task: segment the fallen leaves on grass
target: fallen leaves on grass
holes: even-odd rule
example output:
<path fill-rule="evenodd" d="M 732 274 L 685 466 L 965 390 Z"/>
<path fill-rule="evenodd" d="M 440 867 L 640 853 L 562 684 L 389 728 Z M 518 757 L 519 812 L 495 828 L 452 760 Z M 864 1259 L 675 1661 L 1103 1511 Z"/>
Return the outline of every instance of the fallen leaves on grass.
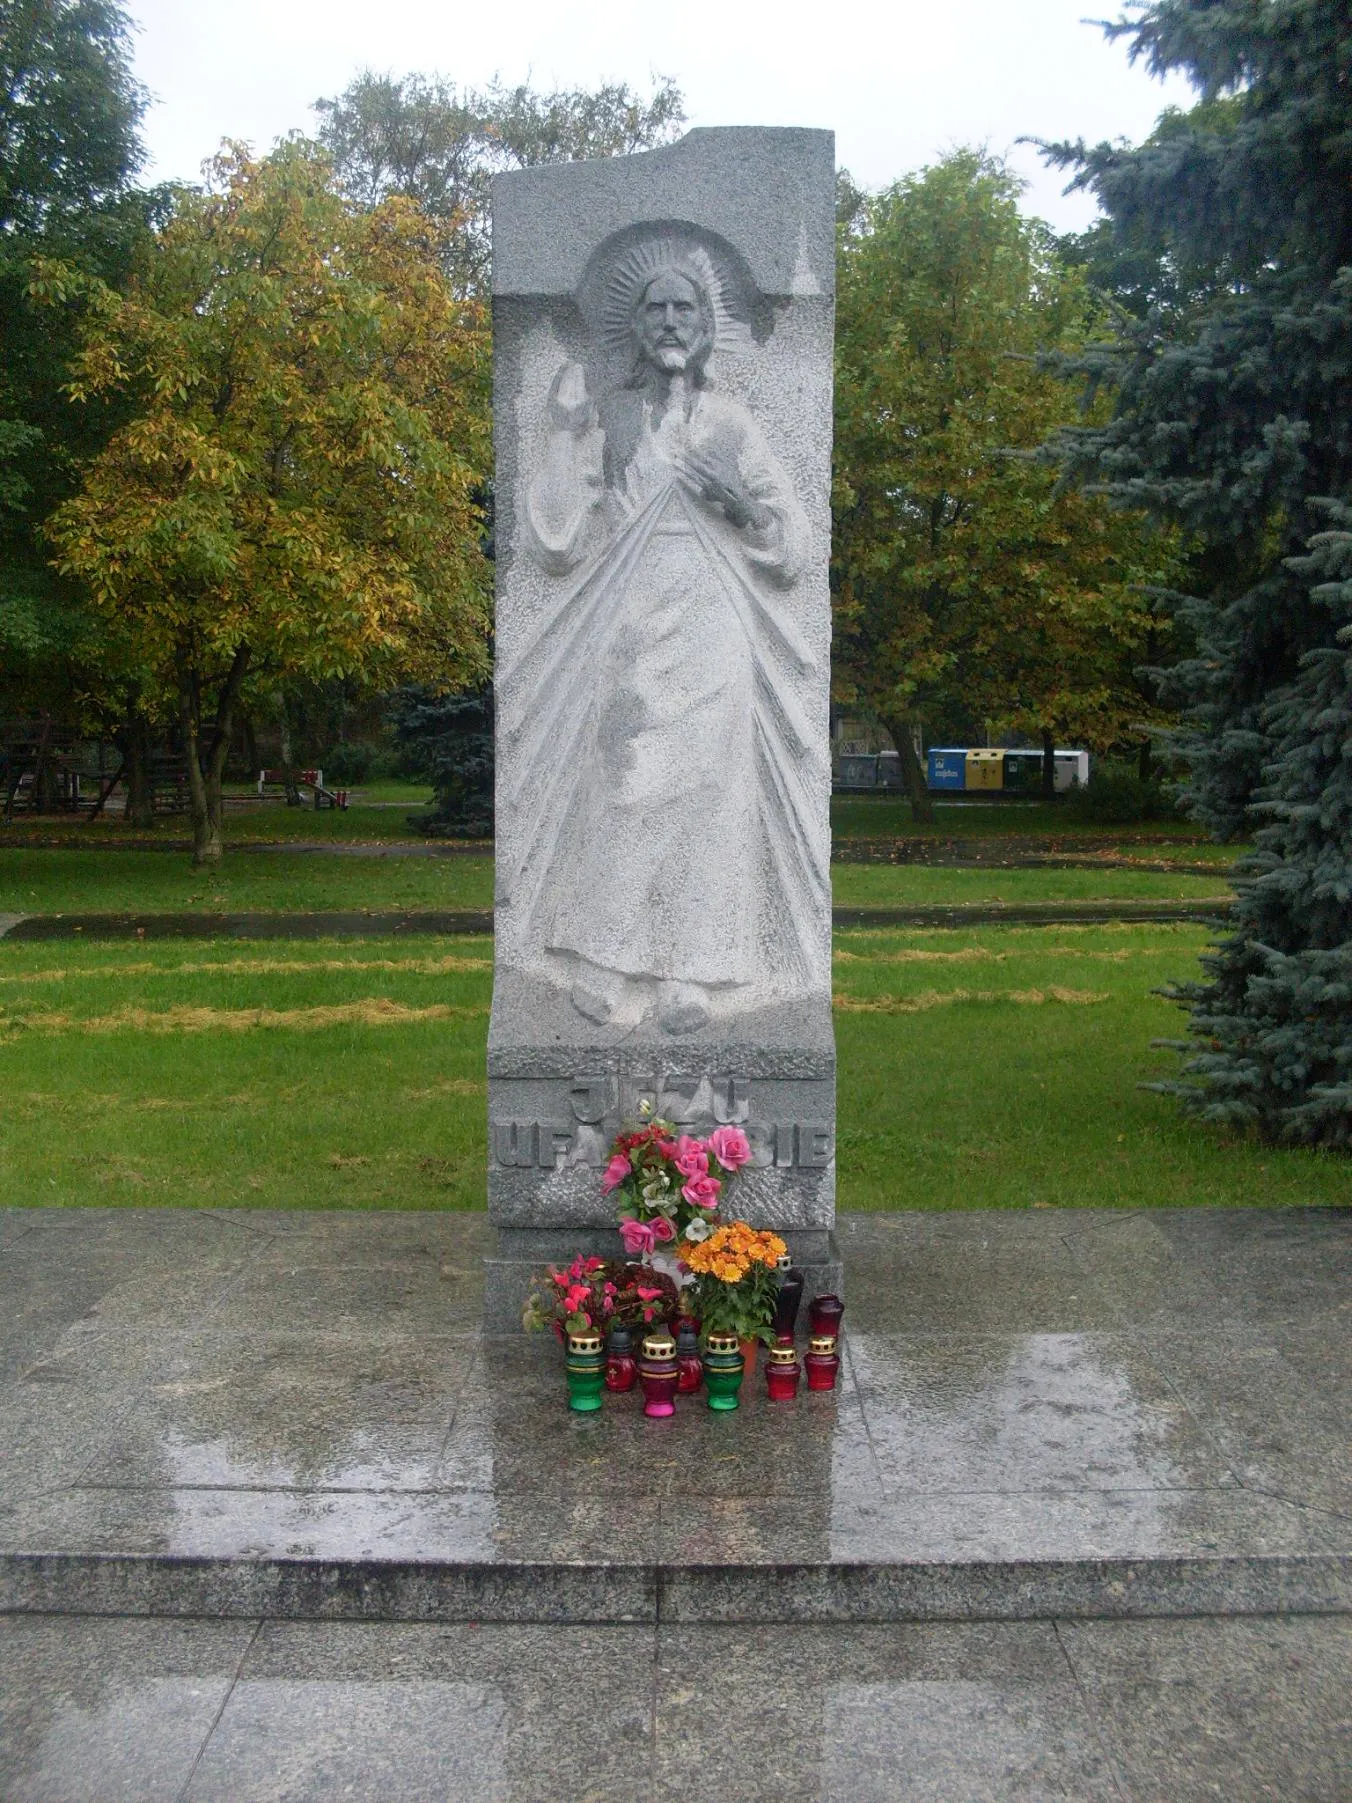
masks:
<path fill-rule="evenodd" d="M 365 1166 L 370 1163 L 370 1158 L 365 1155 L 344 1155 L 337 1153 L 333 1153 L 327 1156 L 326 1162 L 331 1168 L 342 1169 Z"/>
<path fill-rule="evenodd" d="M 147 976 L 262 974 L 304 974 L 312 972 L 393 971 L 429 976 L 459 973 L 491 973 L 492 958 L 472 958 L 457 954 L 433 958 L 237 958 L 226 960 L 194 960 L 171 965 L 146 961 L 81 968 L 53 967 L 0 975 L 0 984 L 62 983 L 66 981 Z"/>
<path fill-rule="evenodd" d="M 216 1031 L 245 1032 L 257 1029 L 312 1031 L 341 1025 L 400 1026 L 426 1021 L 487 1016 L 488 1006 L 457 1006 L 443 1003 L 414 1008 L 385 997 L 369 997 L 347 1003 L 285 1009 L 266 1008 L 220 1009 L 183 1005 L 158 1011 L 128 1006 L 106 1015 L 80 1018 L 54 1010 L 35 1011 L 21 1016 L 0 1014 L 0 1037 L 13 1039 L 25 1031 L 51 1035 L 69 1033 L 93 1035 L 130 1031 L 151 1034 L 184 1034 Z"/>
<path fill-rule="evenodd" d="M 1071 989 L 1058 986 L 1050 986 L 1044 989 L 998 991 L 958 989 L 946 991 L 926 990 L 913 995 L 866 997 L 837 993 L 833 995 L 833 1006 L 837 1011 L 895 1014 L 914 1014 L 961 1003 L 1012 1003 L 1025 1006 L 1036 1006 L 1051 1003 L 1086 1006 L 1111 1000 L 1110 993 Z"/>

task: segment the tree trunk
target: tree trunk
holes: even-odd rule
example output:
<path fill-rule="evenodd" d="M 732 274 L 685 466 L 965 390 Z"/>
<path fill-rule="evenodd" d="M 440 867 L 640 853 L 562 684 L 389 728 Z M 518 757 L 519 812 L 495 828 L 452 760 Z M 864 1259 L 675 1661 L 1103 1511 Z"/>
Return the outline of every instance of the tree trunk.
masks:
<path fill-rule="evenodd" d="M 217 865 L 222 859 L 222 784 L 234 714 L 250 660 L 250 648 L 244 642 L 238 646 L 218 700 L 216 719 L 206 746 L 202 744 L 200 686 L 196 673 L 189 667 L 182 676 L 180 709 L 184 736 L 193 830 L 193 866 Z"/>
<path fill-rule="evenodd" d="M 1138 755 L 1138 775 L 1141 782 L 1148 785 L 1153 779 L 1154 773 L 1154 763 L 1152 753 L 1152 745 L 1150 739 L 1146 738 L 1141 744 Z"/>
<path fill-rule="evenodd" d="M 131 717 L 122 735 L 122 741 L 126 763 L 127 800 L 124 818 L 131 825 L 140 828 L 151 828 L 154 824 L 154 798 L 150 764 L 150 732 L 146 720 L 138 713 Z"/>
<path fill-rule="evenodd" d="M 1043 799 L 1049 801 L 1055 797 L 1055 733 L 1044 730 L 1042 737 L 1042 765 L 1041 782 Z"/>
<path fill-rule="evenodd" d="M 277 703 L 283 780 L 287 807 L 298 807 L 302 805 L 302 799 L 296 782 L 294 760 L 288 715 L 285 698 L 280 696 Z"/>
<path fill-rule="evenodd" d="M 187 771 L 193 839 L 193 867 L 219 863 L 222 855 L 218 816 L 214 834 L 206 782 L 201 764 L 196 683 L 186 679 L 181 688 L 180 717 Z"/>
<path fill-rule="evenodd" d="M 883 725 L 891 737 L 899 757 L 902 775 L 910 803 L 913 821 L 919 824 L 932 824 L 935 819 L 934 801 L 928 789 L 925 772 L 916 753 L 910 721 L 899 718 L 883 718 Z"/>

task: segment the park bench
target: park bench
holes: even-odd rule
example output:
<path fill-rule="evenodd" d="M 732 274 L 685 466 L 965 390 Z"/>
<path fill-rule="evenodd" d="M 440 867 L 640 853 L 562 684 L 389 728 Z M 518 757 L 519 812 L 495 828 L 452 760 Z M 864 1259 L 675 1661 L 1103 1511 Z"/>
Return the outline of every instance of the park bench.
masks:
<path fill-rule="evenodd" d="M 350 795 L 345 788 L 328 788 L 323 781 L 323 771 L 319 767 L 293 771 L 289 782 L 285 769 L 265 769 L 259 770 L 256 794 L 263 799 L 280 794 L 285 797 L 289 787 L 309 789 L 312 795 L 312 804 L 315 809 L 334 808 L 346 810 Z"/>

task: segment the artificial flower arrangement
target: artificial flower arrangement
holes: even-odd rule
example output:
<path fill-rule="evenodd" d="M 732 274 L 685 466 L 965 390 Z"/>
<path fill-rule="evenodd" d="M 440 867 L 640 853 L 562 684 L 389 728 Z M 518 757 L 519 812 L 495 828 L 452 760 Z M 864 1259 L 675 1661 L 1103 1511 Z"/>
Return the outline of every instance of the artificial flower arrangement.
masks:
<path fill-rule="evenodd" d="M 662 1324 L 670 1325 L 679 1314 L 678 1287 L 668 1275 L 647 1268 L 580 1254 L 565 1270 L 549 1268 L 539 1279 L 523 1310 L 522 1321 L 527 1330 L 550 1329 L 561 1341 L 568 1334 L 595 1332 L 605 1337 L 616 1326 L 640 1331 Z"/>
<path fill-rule="evenodd" d="M 758 1340 L 772 1346 L 775 1342 L 773 1323 L 779 1295 L 778 1262 L 788 1252 L 784 1240 L 772 1232 L 753 1229 L 746 1222 L 734 1221 L 718 1226 L 698 1243 L 683 1250 L 683 1260 L 694 1275 L 694 1284 L 682 1294 L 683 1305 L 700 1321 L 702 1341 L 712 1334 L 734 1334 L 739 1341 Z"/>
<path fill-rule="evenodd" d="M 603 1194 L 617 1194 L 620 1236 L 627 1254 L 647 1258 L 668 1247 L 674 1255 L 688 1263 L 688 1250 L 707 1240 L 715 1229 L 726 1188 L 753 1156 L 747 1136 L 739 1126 L 719 1126 L 703 1140 L 678 1132 L 673 1123 L 653 1117 L 634 1130 L 617 1134 L 602 1180 Z"/>

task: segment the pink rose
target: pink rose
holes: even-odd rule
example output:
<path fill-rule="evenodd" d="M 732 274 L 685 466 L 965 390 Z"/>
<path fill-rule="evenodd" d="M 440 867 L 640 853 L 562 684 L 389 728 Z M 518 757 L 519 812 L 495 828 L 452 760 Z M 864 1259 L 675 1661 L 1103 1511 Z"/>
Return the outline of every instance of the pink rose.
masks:
<path fill-rule="evenodd" d="M 602 1192 L 607 1195 L 626 1180 L 631 1174 L 631 1166 L 628 1157 L 623 1154 L 615 1154 L 611 1159 L 602 1177 Z"/>
<path fill-rule="evenodd" d="M 695 1206 L 710 1210 L 716 1209 L 718 1205 L 718 1197 L 722 1186 L 718 1179 L 705 1175 L 694 1177 L 683 1186 L 681 1193 L 686 1200 Z"/>
<path fill-rule="evenodd" d="M 741 1128 L 734 1126 L 720 1126 L 710 1135 L 705 1143 L 707 1150 L 725 1169 L 735 1172 L 751 1160 L 752 1154 L 748 1138 Z"/>
<path fill-rule="evenodd" d="M 674 1161 L 677 1170 L 687 1178 L 692 1179 L 708 1175 L 708 1155 L 706 1147 L 699 1141 L 683 1133 L 676 1144 Z"/>
<path fill-rule="evenodd" d="M 649 1225 L 656 1243 L 663 1243 L 675 1238 L 675 1228 L 673 1224 L 666 1216 L 658 1214 L 650 1221 Z"/>
<path fill-rule="evenodd" d="M 652 1252 L 655 1242 L 655 1235 L 651 1225 L 632 1218 L 626 1218 L 619 1223 L 619 1232 L 626 1252 L 632 1256 Z"/>

